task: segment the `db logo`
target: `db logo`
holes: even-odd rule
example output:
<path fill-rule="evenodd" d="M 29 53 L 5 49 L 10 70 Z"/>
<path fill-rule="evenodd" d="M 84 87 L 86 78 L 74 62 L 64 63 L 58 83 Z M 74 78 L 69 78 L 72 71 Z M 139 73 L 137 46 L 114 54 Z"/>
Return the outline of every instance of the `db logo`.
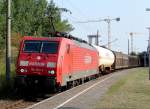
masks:
<path fill-rule="evenodd" d="M 92 61 L 92 57 L 90 56 L 85 56 L 84 59 L 85 64 L 90 64 Z"/>

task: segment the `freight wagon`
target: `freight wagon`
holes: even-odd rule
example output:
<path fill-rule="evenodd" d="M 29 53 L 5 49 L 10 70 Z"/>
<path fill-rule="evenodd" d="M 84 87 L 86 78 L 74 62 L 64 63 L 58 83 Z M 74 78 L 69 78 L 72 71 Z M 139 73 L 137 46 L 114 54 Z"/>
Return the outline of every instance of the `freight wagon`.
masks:
<path fill-rule="evenodd" d="M 121 52 L 119 52 L 113 51 L 115 58 L 115 60 L 112 66 L 114 68 L 112 69 L 117 69 L 130 68 L 140 66 L 140 60 L 138 56 L 134 56 L 125 54 Z"/>

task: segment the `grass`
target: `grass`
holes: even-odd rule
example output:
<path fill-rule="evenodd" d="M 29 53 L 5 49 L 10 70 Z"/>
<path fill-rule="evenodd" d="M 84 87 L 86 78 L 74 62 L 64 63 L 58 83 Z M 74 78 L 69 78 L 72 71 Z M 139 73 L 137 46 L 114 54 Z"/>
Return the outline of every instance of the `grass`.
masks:
<path fill-rule="evenodd" d="M 104 95 L 102 99 L 98 101 L 98 102 L 95 109 L 150 109 L 150 80 L 148 80 L 149 75 L 148 74 L 148 69 L 146 68 L 140 68 L 133 72 L 132 72 L 124 77 L 123 77 L 112 86 L 110 88 L 106 94 L 107 95 Z"/>

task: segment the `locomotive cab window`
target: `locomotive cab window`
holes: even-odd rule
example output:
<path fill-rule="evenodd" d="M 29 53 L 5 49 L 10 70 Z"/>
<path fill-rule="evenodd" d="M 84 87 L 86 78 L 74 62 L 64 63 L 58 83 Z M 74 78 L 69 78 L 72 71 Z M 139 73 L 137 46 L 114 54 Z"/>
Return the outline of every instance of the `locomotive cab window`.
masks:
<path fill-rule="evenodd" d="M 56 54 L 58 50 L 58 42 L 50 42 L 46 41 L 48 42 L 43 42 L 42 51 L 42 53 L 45 53 Z"/>
<path fill-rule="evenodd" d="M 26 52 L 39 52 L 41 48 L 41 42 L 39 41 L 25 41 L 24 43 L 24 47 L 23 51 Z"/>
<path fill-rule="evenodd" d="M 58 52 L 58 47 L 59 43 L 56 41 L 28 41 L 30 40 L 24 42 L 24 46 L 23 50 L 24 52 L 35 53 L 33 52 L 38 53 L 45 53 L 54 54 Z"/>

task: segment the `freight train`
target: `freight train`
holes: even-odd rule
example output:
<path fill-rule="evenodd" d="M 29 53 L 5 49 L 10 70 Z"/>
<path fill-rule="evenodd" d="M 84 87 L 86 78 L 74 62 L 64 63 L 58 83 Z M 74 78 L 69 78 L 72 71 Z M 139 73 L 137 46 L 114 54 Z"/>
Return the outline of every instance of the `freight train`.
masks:
<path fill-rule="evenodd" d="M 50 91 L 56 89 L 54 90 L 62 89 L 67 87 L 71 87 L 76 85 L 81 84 L 93 78 L 95 78 L 99 76 L 103 73 L 108 73 L 113 70 L 118 69 L 138 66 L 139 64 L 139 58 L 135 56 L 129 56 L 120 52 L 118 52 L 112 51 L 103 47 L 92 45 L 83 40 L 73 37 L 73 36 L 57 32 L 52 36 L 54 37 L 39 37 L 25 36 L 21 41 L 19 53 L 17 61 L 16 68 L 15 87 L 20 88 L 33 88 L 37 87 L 40 89 Z"/>

